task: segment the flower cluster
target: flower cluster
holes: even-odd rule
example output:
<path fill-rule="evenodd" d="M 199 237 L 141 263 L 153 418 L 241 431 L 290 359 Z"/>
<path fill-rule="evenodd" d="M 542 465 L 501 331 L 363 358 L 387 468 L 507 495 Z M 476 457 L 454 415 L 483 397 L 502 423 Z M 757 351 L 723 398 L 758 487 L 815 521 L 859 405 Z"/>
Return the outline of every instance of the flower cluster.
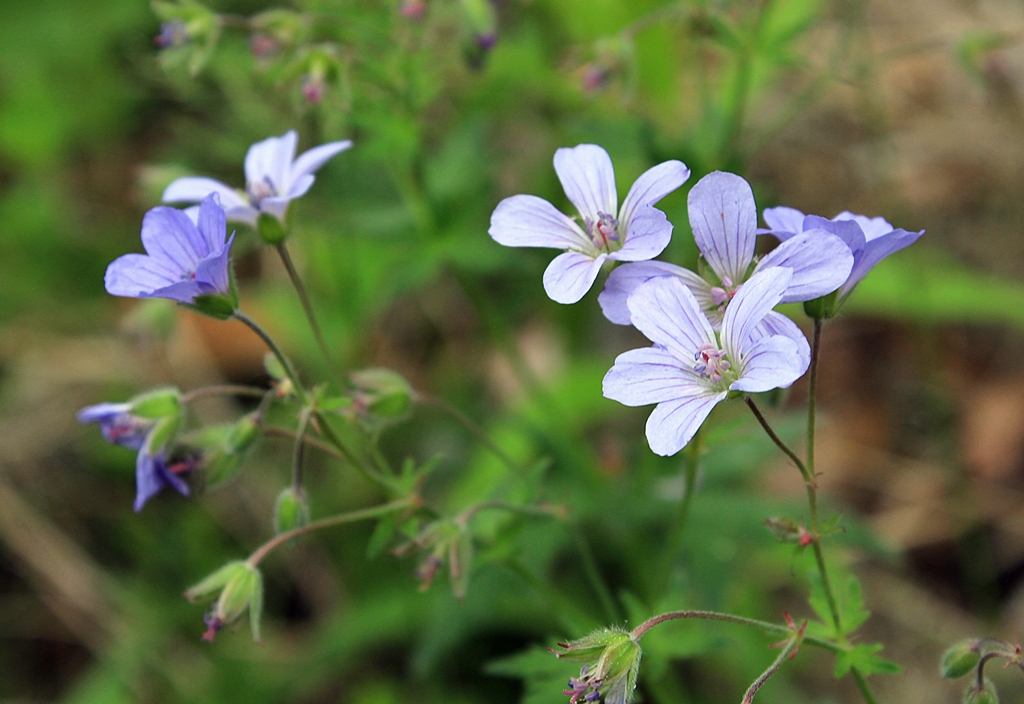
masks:
<path fill-rule="evenodd" d="M 506 246 L 549 247 L 564 250 L 544 272 L 544 288 L 559 303 L 577 303 L 592 286 L 603 267 L 614 266 L 598 299 L 604 315 L 613 323 L 634 326 L 655 345 L 621 354 L 603 381 L 604 396 L 631 406 L 657 404 L 647 423 L 647 438 L 654 453 L 672 455 L 688 443 L 715 405 L 731 395 L 788 387 L 808 369 L 811 353 L 806 337 L 792 320 L 772 308 L 783 303 L 805 302 L 805 309 L 819 317 L 831 317 L 866 273 L 884 257 L 914 242 L 922 233 L 895 229 L 887 222 L 845 212 L 829 220 L 784 207 L 765 210 L 766 229 L 758 229 L 756 204 L 749 183 L 735 174 L 714 172 L 701 179 L 688 194 L 688 217 L 702 263 L 699 273 L 654 258 L 666 250 L 673 226 L 654 204 L 686 182 L 690 172 L 682 162 L 670 161 L 651 168 L 635 182 L 619 211 L 610 157 L 595 144 L 557 150 L 553 164 L 567 196 L 580 213 L 581 223 L 564 215 L 546 200 L 522 194 L 503 200 L 492 213 L 490 236 Z M 782 243 L 762 258 L 754 255 L 759 234 L 774 234 Z"/>

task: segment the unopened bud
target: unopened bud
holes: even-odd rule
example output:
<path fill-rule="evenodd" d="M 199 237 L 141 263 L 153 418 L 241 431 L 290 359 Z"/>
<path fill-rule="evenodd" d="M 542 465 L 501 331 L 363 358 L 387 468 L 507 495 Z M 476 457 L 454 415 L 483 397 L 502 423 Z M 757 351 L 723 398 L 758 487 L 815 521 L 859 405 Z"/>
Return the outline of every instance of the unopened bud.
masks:
<path fill-rule="evenodd" d="M 955 644 L 945 651 L 942 657 L 940 665 L 940 673 L 943 678 L 954 679 L 962 677 L 972 671 L 977 665 L 980 659 L 980 654 L 978 648 L 978 641 L 974 639 L 968 639 Z"/>
<path fill-rule="evenodd" d="M 559 644 L 563 651 L 554 651 L 558 657 L 574 661 L 589 663 L 582 668 L 580 676 L 569 679 L 569 688 L 563 691 L 570 699 L 570 704 L 590 703 L 600 700 L 608 704 L 627 704 L 631 701 L 637 679 L 642 652 L 639 645 L 628 632 L 614 629 L 602 629 L 582 639 L 564 644 Z"/>
<path fill-rule="evenodd" d="M 307 525 L 310 519 L 308 502 L 304 490 L 288 487 L 279 494 L 275 504 L 274 515 L 275 532 L 279 534 Z"/>
<path fill-rule="evenodd" d="M 986 677 L 983 684 L 979 687 L 976 682 L 965 690 L 962 700 L 964 704 L 999 704 L 999 698 L 996 690 L 992 682 Z"/>
<path fill-rule="evenodd" d="M 262 609 L 263 590 L 262 577 L 258 569 L 243 561 L 234 561 L 226 565 L 184 593 L 184 596 L 191 601 L 201 598 L 207 598 L 219 590 L 220 594 L 212 609 L 203 619 L 208 628 L 203 636 L 203 640 L 212 641 L 219 630 L 236 620 L 249 608 L 251 625 L 254 640 L 260 643 L 260 633 L 259 626 Z"/>
<path fill-rule="evenodd" d="M 157 419 L 180 414 L 181 410 L 179 390 L 172 388 L 164 388 L 150 391 L 130 399 L 129 413 L 142 418 Z"/>
<path fill-rule="evenodd" d="M 357 399 L 364 412 L 368 415 L 380 420 L 398 419 L 404 416 L 412 407 L 413 390 L 406 380 L 396 372 L 383 368 L 372 368 L 355 372 L 350 375 L 350 380 L 359 392 Z"/>

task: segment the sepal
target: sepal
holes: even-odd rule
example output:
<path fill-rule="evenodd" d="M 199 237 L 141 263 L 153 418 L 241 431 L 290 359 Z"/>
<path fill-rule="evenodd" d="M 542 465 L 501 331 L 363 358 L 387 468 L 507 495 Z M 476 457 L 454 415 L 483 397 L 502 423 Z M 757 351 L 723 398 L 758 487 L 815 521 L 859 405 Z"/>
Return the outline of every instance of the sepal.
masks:
<path fill-rule="evenodd" d="M 310 518 L 308 500 L 303 489 L 289 486 L 279 494 L 275 503 L 274 516 L 275 533 L 279 534 L 308 525 Z"/>

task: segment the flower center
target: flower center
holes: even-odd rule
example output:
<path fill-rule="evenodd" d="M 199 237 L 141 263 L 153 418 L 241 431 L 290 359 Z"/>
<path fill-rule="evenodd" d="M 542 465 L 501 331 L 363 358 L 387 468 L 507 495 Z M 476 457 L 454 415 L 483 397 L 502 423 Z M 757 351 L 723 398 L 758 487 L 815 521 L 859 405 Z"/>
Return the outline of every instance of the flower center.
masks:
<path fill-rule="evenodd" d="M 619 243 L 620 237 L 618 230 L 618 220 L 613 216 L 599 211 L 599 217 L 597 221 L 586 220 L 587 231 L 593 243 L 597 248 L 610 252 L 612 249 L 612 243 Z"/>
<path fill-rule="evenodd" d="M 259 208 L 261 202 L 264 198 L 277 196 L 278 192 L 270 176 L 265 174 L 263 179 L 247 184 L 247 193 L 253 207 Z"/>
<path fill-rule="evenodd" d="M 601 696 L 599 689 L 603 681 L 595 677 L 596 673 L 588 673 L 588 666 L 583 666 L 578 677 L 570 677 L 568 684 L 568 688 L 564 690 L 564 694 L 570 697 L 570 704 L 577 704 L 582 701 L 589 703 L 597 701 Z"/>
<path fill-rule="evenodd" d="M 714 384 L 720 383 L 732 365 L 725 357 L 725 351 L 709 343 L 703 343 L 694 355 L 695 363 L 693 370 L 702 378 Z"/>

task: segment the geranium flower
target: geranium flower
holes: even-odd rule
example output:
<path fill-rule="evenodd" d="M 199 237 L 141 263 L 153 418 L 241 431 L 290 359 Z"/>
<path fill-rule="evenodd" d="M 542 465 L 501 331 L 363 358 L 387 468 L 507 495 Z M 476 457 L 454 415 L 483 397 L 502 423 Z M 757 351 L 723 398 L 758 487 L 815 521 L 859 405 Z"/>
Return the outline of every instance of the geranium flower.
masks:
<path fill-rule="evenodd" d="M 260 213 L 268 213 L 284 223 L 289 202 L 304 195 L 314 183 L 314 173 L 332 157 L 352 146 L 351 140 L 332 142 L 315 147 L 295 157 L 298 137 L 296 131 L 291 130 L 280 137 L 271 137 L 250 146 L 244 162 L 246 185 L 244 194 L 215 179 L 204 177 L 185 177 L 174 180 L 164 191 L 161 199 L 166 203 L 184 203 L 200 201 L 211 193 L 218 193 L 229 221 L 242 222 L 256 228 Z"/>
<path fill-rule="evenodd" d="M 154 208 L 147 212 L 143 220 L 141 238 L 147 254 L 129 254 L 121 256 L 108 266 L 105 277 L 106 290 L 113 295 L 140 298 L 160 297 L 191 304 L 200 296 L 218 296 L 232 298 L 229 268 L 229 258 L 234 235 L 226 241 L 225 211 L 219 206 L 217 194 L 209 194 L 202 200 L 195 223 L 181 210 L 164 206 Z"/>
<path fill-rule="evenodd" d="M 673 455 L 688 443 L 713 408 L 733 391 L 753 393 L 788 387 L 807 370 L 807 362 L 798 354 L 797 343 L 787 335 L 769 334 L 759 336 L 752 334 L 771 309 L 781 301 L 791 284 L 793 273 L 786 267 L 773 267 L 753 275 L 737 293 L 724 314 L 719 338 L 691 290 L 677 277 L 657 277 L 639 285 L 627 301 L 633 325 L 655 343 L 653 347 L 631 350 L 619 355 L 602 383 L 604 396 L 630 406 L 657 404 L 645 427 L 649 445 L 657 455 Z"/>
<path fill-rule="evenodd" d="M 564 250 L 546 269 L 543 279 L 545 291 L 552 300 L 565 304 L 578 302 L 591 287 L 605 260 L 636 261 L 651 259 L 663 251 L 671 238 L 672 226 L 663 213 L 652 206 L 685 182 L 691 172 L 682 162 L 673 160 L 664 162 L 648 170 L 636 180 L 619 209 L 613 167 L 607 152 L 598 145 L 584 144 L 575 147 L 557 149 L 554 158 L 554 168 L 569 200 L 575 205 L 582 219 L 582 224 L 560 212 L 548 201 L 532 195 L 516 195 L 501 201 L 492 215 L 489 233 L 494 240 L 506 246 L 521 247 L 546 247 Z"/>
<path fill-rule="evenodd" d="M 158 493 L 166 486 L 170 486 L 183 495 L 189 495 L 189 486 L 169 467 L 166 457 L 166 439 L 160 447 L 154 447 L 154 432 L 161 423 L 176 423 L 178 419 L 162 420 L 142 417 L 131 413 L 132 403 L 102 403 L 84 408 L 76 416 L 80 423 L 99 423 L 102 434 L 107 441 L 139 452 L 136 464 L 136 478 L 137 492 L 133 507 L 136 512 L 141 511 L 147 501 Z"/>
<path fill-rule="evenodd" d="M 807 301 L 830 293 L 842 285 L 849 275 L 854 261 L 849 246 L 840 238 L 828 232 L 806 232 L 785 242 L 754 264 L 757 214 L 753 194 L 748 183 L 741 177 L 731 173 L 714 172 L 702 178 L 693 188 L 688 197 L 688 213 L 697 246 L 710 268 L 706 278 L 679 266 L 657 261 L 631 263 L 615 268 L 598 300 L 605 315 L 614 324 L 630 324 L 630 314 L 626 299 L 640 284 L 655 277 L 668 276 L 678 278 L 690 289 L 715 330 L 720 329 L 728 305 L 748 279 L 758 272 L 777 267 L 790 268 L 792 275 L 780 303 Z M 809 362 L 810 348 L 803 334 L 793 322 L 780 313 L 769 312 L 754 332 L 758 336 L 784 334 L 796 341 L 800 356 Z"/>
<path fill-rule="evenodd" d="M 830 220 L 814 215 L 807 215 L 793 208 L 778 207 L 765 209 L 763 216 L 768 228 L 758 231 L 772 234 L 784 242 L 803 236 L 814 230 L 831 232 L 845 240 L 853 254 L 854 262 L 850 273 L 839 290 L 839 300 L 845 298 L 873 267 L 886 257 L 912 244 L 923 234 L 925 230 L 913 232 L 895 228 L 882 217 L 871 218 L 846 211 L 840 213 Z"/>

